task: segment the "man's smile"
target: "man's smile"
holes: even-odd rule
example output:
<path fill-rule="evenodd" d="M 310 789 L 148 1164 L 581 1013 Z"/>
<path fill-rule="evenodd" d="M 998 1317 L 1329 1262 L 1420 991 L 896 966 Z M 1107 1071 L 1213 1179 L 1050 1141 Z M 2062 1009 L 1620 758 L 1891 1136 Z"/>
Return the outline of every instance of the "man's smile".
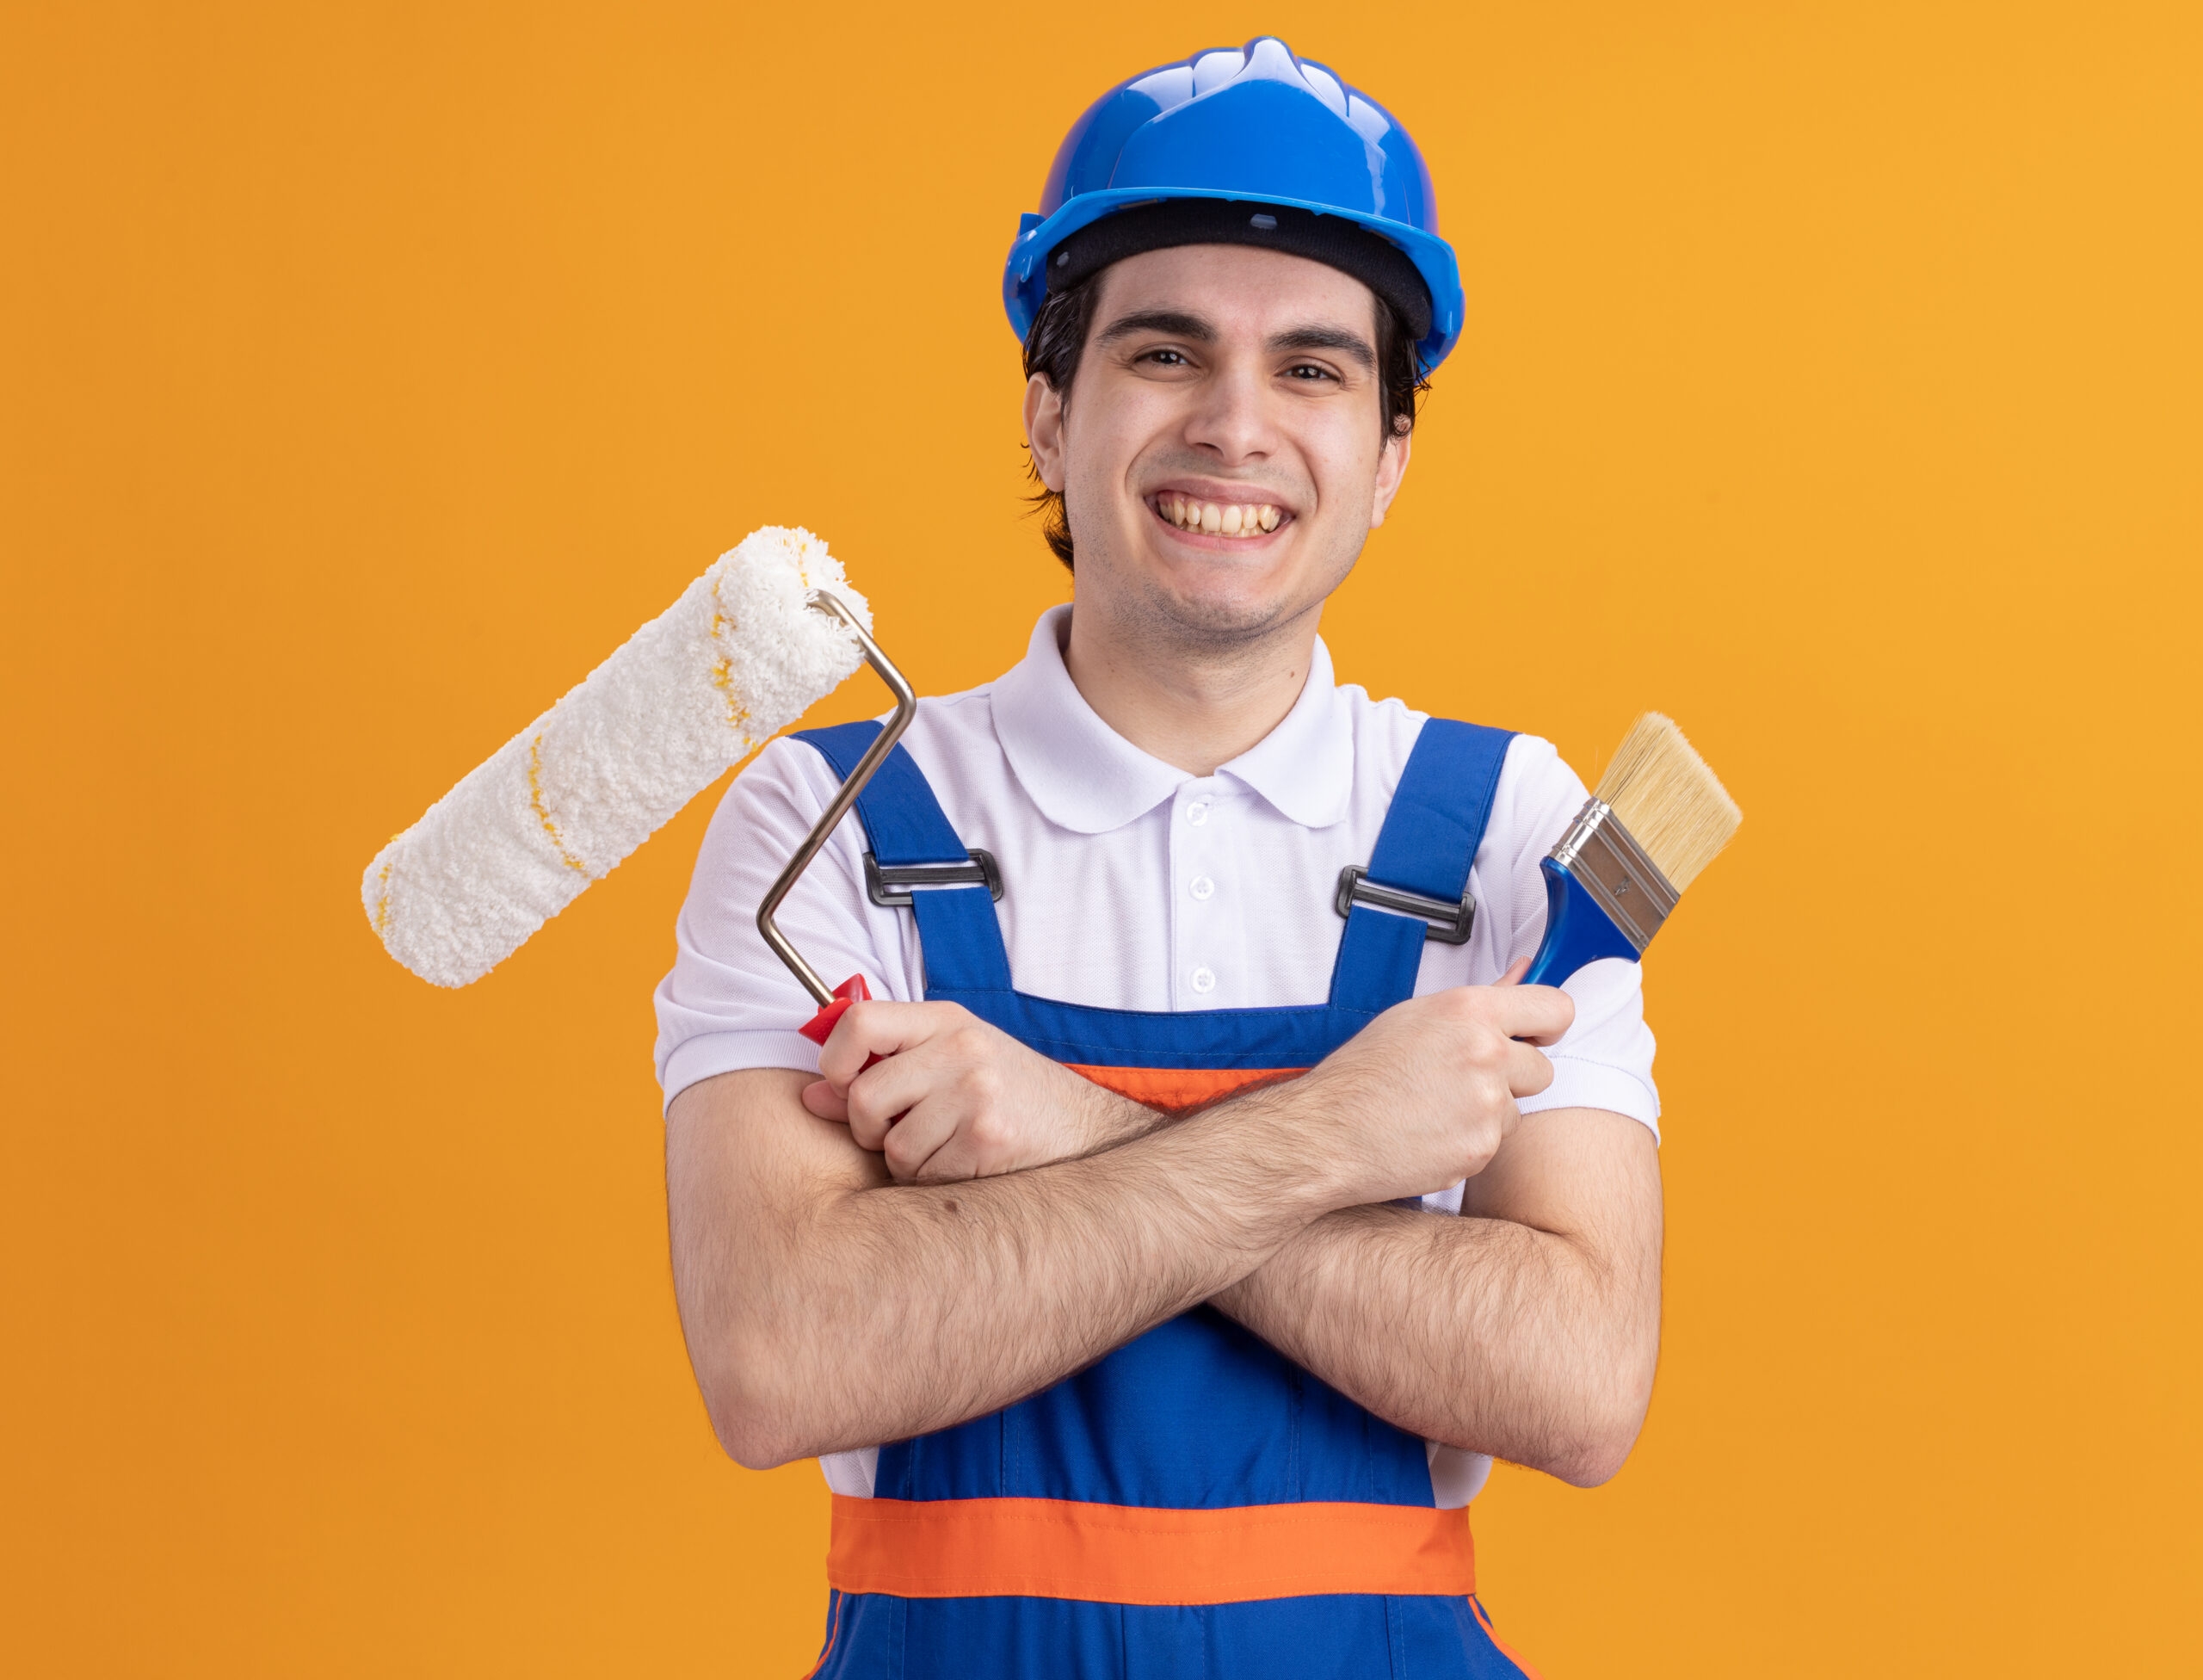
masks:
<path fill-rule="evenodd" d="M 1200 546 L 1237 548 L 1257 545 L 1293 522 L 1293 514 L 1288 510 L 1258 495 L 1205 495 L 1188 490 L 1165 488 L 1145 497 L 1151 511 L 1180 536 L 1209 540 Z"/>

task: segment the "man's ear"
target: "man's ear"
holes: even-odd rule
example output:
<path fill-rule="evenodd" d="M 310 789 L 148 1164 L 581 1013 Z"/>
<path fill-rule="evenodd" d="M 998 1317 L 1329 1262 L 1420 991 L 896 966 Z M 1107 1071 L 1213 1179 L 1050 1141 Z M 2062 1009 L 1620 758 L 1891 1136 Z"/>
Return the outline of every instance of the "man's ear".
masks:
<path fill-rule="evenodd" d="M 1409 464 L 1412 433 L 1396 433 L 1384 446 L 1375 474 L 1370 524 L 1372 529 L 1382 526 L 1391 504 L 1398 492 Z"/>
<path fill-rule="evenodd" d="M 1048 490 L 1059 493 L 1064 490 L 1063 454 L 1064 405 L 1061 396 L 1046 379 L 1037 373 L 1029 378 L 1023 408 L 1024 422 L 1034 467 Z"/>

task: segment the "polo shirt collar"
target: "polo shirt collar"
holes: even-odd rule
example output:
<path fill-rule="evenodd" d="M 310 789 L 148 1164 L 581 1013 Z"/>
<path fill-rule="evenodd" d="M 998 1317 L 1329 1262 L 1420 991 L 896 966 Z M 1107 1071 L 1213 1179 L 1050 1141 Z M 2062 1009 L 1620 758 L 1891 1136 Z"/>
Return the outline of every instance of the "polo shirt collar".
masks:
<path fill-rule="evenodd" d="M 1097 834 L 1120 828 L 1171 797 L 1179 787 L 1197 778 L 1139 750 L 1109 727 L 1079 694 L 1063 661 L 1062 642 L 1072 608 L 1066 604 L 1045 612 L 1035 625 L 1025 658 L 991 686 L 993 725 L 1013 773 L 1049 821 L 1075 832 Z M 1250 788 L 1291 820 L 1306 828 L 1328 827 L 1346 816 L 1353 772 L 1351 718 L 1336 688 L 1332 662 L 1321 638 L 1316 639 L 1303 693 L 1286 716 L 1260 743 L 1218 770 Z"/>

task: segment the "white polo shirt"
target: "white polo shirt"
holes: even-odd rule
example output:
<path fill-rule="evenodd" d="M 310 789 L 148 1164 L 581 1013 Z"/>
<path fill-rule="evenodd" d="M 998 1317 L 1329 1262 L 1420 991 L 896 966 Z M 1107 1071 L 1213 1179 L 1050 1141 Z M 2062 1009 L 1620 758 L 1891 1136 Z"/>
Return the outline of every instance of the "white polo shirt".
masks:
<path fill-rule="evenodd" d="M 997 907 L 1016 989 L 1075 1004 L 1153 1011 L 1323 1004 L 1344 923 L 1333 906 L 1341 869 L 1366 863 L 1426 714 L 1335 682 L 1328 650 L 1317 640 L 1303 695 L 1268 737 L 1207 778 L 1151 757 L 1111 730 L 1077 693 L 1061 657 L 1071 608 L 1043 614 L 1022 661 L 993 684 L 923 701 L 904 741 L 964 844 L 994 855 L 1006 889 Z M 768 745 L 730 788 L 712 820 L 678 924 L 676 964 L 657 991 L 657 1068 L 667 1102 L 689 1084 L 728 1071 L 766 1066 L 816 1071 L 818 1050 L 797 1030 L 816 1007 L 756 930 L 756 905 L 836 788 L 839 778 L 809 744 L 783 738 Z M 1478 911 L 1466 944 L 1425 943 L 1416 993 L 1494 981 L 1542 936 L 1546 896 L 1538 865 L 1583 804 L 1587 790 L 1546 740 L 1521 735 L 1511 743 L 1468 886 Z M 862 831 L 854 816 L 842 823 L 781 907 L 778 923 L 830 985 L 861 972 L 877 998 L 923 999 L 923 955 L 910 912 L 871 905 L 864 888 Z M 1638 966 L 1608 959 L 1570 981 L 1577 1017 L 1551 1055 L 1554 1083 L 1522 1110 L 1592 1106 L 1627 1115 L 1657 1131 L 1652 1036 L 1643 1021 Z M 1489 1461 L 1433 1446 L 1440 1504 L 1465 1504 L 1482 1484 Z M 875 1449 L 824 1461 L 836 1492 L 870 1494 Z M 1458 1213 L 1459 1186 L 1426 1204 Z"/>

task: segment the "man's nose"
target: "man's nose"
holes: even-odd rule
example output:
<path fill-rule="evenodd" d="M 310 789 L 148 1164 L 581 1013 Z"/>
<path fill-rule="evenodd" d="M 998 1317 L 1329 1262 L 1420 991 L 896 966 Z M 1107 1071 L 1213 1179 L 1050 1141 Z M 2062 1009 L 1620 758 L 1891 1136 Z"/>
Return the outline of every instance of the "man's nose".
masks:
<path fill-rule="evenodd" d="M 1273 452 L 1275 439 L 1267 383 L 1258 368 L 1226 365 L 1202 384 L 1199 398 L 1187 424 L 1187 442 L 1228 466 L 1262 458 Z"/>

